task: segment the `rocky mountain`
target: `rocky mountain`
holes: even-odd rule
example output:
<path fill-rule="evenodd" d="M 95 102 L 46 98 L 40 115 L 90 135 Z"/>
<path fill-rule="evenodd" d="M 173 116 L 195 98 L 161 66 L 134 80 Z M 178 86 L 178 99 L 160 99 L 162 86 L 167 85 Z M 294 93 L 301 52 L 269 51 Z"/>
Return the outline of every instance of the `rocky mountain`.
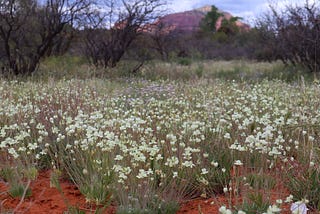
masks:
<path fill-rule="evenodd" d="M 211 6 L 205 6 L 200 8 L 188 11 L 169 14 L 162 17 L 160 21 L 163 25 L 168 27 L 171 30 L 175 30 L 187 32 L 192 32 L 198 30 L 199 30 L 201 21 L 210 10 L 211 12 Z M 229 13 L 224 11 L 220 11 L 223 15 L 224 16 L 220 18 L 216 24 L 217 28 L 219 28 L 223 19 L 229 19 L 234 16 Z M 237 24 L 241 29 L 246 30 L 250 29 L 250 26 L 240 21 L 236 21 Z"/>

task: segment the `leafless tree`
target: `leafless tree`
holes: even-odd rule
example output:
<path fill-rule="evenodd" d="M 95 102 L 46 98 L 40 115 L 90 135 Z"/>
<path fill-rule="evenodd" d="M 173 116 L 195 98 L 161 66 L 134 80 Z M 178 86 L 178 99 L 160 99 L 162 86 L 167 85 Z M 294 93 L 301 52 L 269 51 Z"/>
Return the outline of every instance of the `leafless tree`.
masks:
<path fill-rule="evenodd" d="M 98 18 L 94 19 L 94 24 L 89 26 L 85 29 L 86 35 L 84 41 L 85 56 L 96 66 L 101 66 L 105 68 L 110 67 L 115 67 L 122 58 L 134 40 L 140 35 L 147 31 L 150 26 L 159 16 L 165 3 L 163 0 L 123 0 L 119 1 L 111 0 L 104 0 L 104 6 L 100 10 L 103 15 Z"/>
<path fill-rule="evenodd" d="M 172 26 L 168 24 L 160 18 L 155 24 L 152 28 L 149 34 L 152 42 L 151 41 L 150 48 L 156 51 L 160 56 L 162 60 L 168 60 L 169 58 L 169 54 L 173 45 L 172 43 L 176 35 L 176 31 L 174 30 L 174 26 Z"/>
<path fill-rule="evenodd" d="M 257 23 L 260 30 L 260 34 L 266 43 L 265 47 L 269 56 L 272 55 L 274 59 L 280 59 L 285 63 L 290 63 L 294 65 L 301 65 L 314 72 L 319 72 L 320 60 L 320 2 L 311 3 L 307 0 L 303 6 L 295 5 L 287 5 L 282 11 L 276 10 L 274 6 L 271 6 L 271 13 L 266 15 Z"/>
<path fill-rule="evenodd" d="M 19 74 L 26 75 L 30 74 L 35 71 L 41 59 L 54 53 L 58 53 L 66 49 L 73 36 L 73 29 L 79 25 L 80 21 L 90 8 L 91 0 L 48 0 L 44 1 L 32 0 L 0 0 L 0 49 L 4 50 L 0 54 L 0 61 L 5 72 L 11 72 L 17 75 Z"/>

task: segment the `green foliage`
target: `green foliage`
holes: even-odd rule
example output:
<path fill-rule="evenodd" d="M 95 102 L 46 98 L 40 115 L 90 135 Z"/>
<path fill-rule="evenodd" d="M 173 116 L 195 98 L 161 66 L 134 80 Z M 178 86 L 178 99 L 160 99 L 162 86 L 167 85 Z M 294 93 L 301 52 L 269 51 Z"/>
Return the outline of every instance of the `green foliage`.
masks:
<path fill-rule="evenodd" d="M 69 205 L 68 207 L 68 211 L 65 211 L 64 214 L 87 214 L 88 212 L 88 211 L 86 208 L 85 210 L 78 205 Z M 96 206 L 96 207 L 91 209 L 90 212 L 90 214 L 105 214 L 106 212 L 106 210 L 107 206 L 99 207 L 101 206 Z"/>
<path fill-rule="evenodd" d="M 16 198 L 22 198 L 22 199 L 30 197 L 32 194 L 30 187 L 31 180 L 35 180 L 38 174 L 38 170 L 34 167 L 25 167 L 24 169 L 19 167 L 4 167 L 0 172 L 0 177 L 5 181 L 9 183 L 9 188 L 8 193 L 9 193 L 11 197 Z"/>
<path fill-rule="evenodd" d="M 211 11 L 207 13 L 207 14 L 202 20 L 200 24 L 200 28 L 202 32 L 209 33 L 215 33 L 210 35 L 211 37 L 213 34 L 213 40 L 222 43 L 227 42 L 230 37 L 234 36 L 240 32 L 240 28 L 237 26 L 236 22 L 242 18 L 238 17 L 232 17 L 229 19 L 224 18 L 222 13 L 219 12 L 217 7 L 213 6 L 212 7 Z M 219 27 L 220 28 L 217 28 L 217 24 L 218 20 L 222 17 L 221 23 Z"/>
<path fill-rule="evenodd" d="M 106 205 L 110 204 L 110 199 L 112 194 L 110 190 L 108 190 L 108 184 L 111 182 L 107 182 L 107 185 L 105 181 L 98 182 L 100 181 L 94 181 L 94 183 L 83 183 L 80 187 L 80 191 L 86 198 L 86 200 L 93 202 L 94 202 L 98 205 Z"/>
<path fill-rule="evenodd" d="M 162 63 L 158 61 L 151 61 L 146 63 L 137 74 L 132 74 L 131 69 L 136 66 L 136 62 L 130 61 L 124 61 L 118 64 L 116 68 L 111 69 L 106 72 L 102 69 L 96 69 L 85 64 L 82 58 L 66 56 L 64 57 L 51 57 L 44 61 L 37 72 L 30 78 L 19 79 L 19 81 L 47 81 L 76 78 L 79 79 L 98 78 L 103 79 L 134 78 L 138 77 L 154 81 L 159 80 L 181 80 L 186 81 L 201 76 L 210 79 L 237 80 L 253 82 L 261 81 L 266 79 L 271 80 L 277 79 L 288 82 L 295 82 L 300 80 L 302 75 L 307 82 L 312 82 L 315 76 L 298 67 L 286 66 L 279 61 L 272 63 L 259 62 L 243 60 L 223 61 L 207 61 L 191 58 L 179 58 L 175 56 L 172 59 L 173 63 Z M 50 159 L 45 156 L 41 156 L 41 168 L 47 168 L 50 164 Z M 217 32 L 215 36 L 222 35 L 222 40 L 228 39 L 223 32 Z"/>
<path fill-rule="evenodd" d="M 307 167 L 303 169 L 302 168 L 302 172 L 297 172 L 296 170 L 292 170 L 288 175 L 289 182 L 287 182 L 287 185 L 290 191 L 294 197 L 294 200 L 299 201 L 303 199 L 305 199 L 309 200 L 308 206 L 313 209 L 320 211 L 320 170 L 312 167 Z"/>
<path fill-rule="evenodd" d="M 109 205 L 112 195 L 112 190 L 110 184 L 114 183 L 114 176 L 113 172 L 108 171 L 109 166 L 105 165 L 103 170 L 97 169 L 96 164 L 89 161 L 83 165 L 79 164 L 81 158 L 88 158 L 90 155 L 90 153 L 82 153 L 81 157 L 76 156 L 75 161 L 77 157 L 78 162 L 71 161 L 67 159 L 64 161 L 70 161 L 65 167 L 65 169 L 68 173 L 70 177 L 73 181 L 78 187 L 81 193 L 85 196 L 87 201 L 91 203 L 95 203 L 97 205 Z"/>
<path fill-rule="evenodd" d="M 215 32 L 217 31 L 216 26 L 216 24 L 219 19 L 219 18 L 223 16 L 223 14 L 219 12 L 217 7 L 213 5 L 212 4 L 211 11 L 207 13 L 207 14 L 201 22 L 200 25 L 201 30 L 205 32 Z"/>
<path fill-rule="evenodd" d="M 312 82 L 316 78 L 320 78 L 312 74 L 308 73 L 301 69 L 290 66 L 286 66 L 280 62 L 268 63 L 260 63 L 254 62 L 248 63 L 248 61 L 230 61 L 228 62 L 218 62 L 213 66 L 216 66 L 209 71 L 205 72 L 205 75 L 209 78 L 216 79 L 220 79 L 232 81 L 251 82 L 258 82 L 266 80 L 279 80 L 290 83 L 297 82 L 303 77 L 307 82 Z M 219 64 L 222 63 L 222 65 Z"/>
<path fill-rule="evenodd" d="M 38 175 L 38 171 L 37 168 L 33 167 L 31 167 L 24 170 L 24 177 L 27 179 L 34 180 L 36 179 Z"/>
<path fill-rule="evenodd" d="M 240 29 L 237 25 L 236 22 L 240 19 L 242 18 L 238 17 L 232 17 L 229 19 L 224 19 L 222 20 L 220 28 L 219 27 L 218 32 L 223 32 L 227 37 L 234 36 L 238 33 L 239 33 Z"/>
<path fill-rule="evenodd" d="M 269 206 L 270 206 L 270 202 L 269 201 L 264 199 L 264 197 L 262 193 L 252 193 L 248 195 L 248 200 L 245 200 L 241 206 L 237 209 L 243 211 L 247 214 L 251 214 L 262 213 L 266 212 Z"/>
<path fill-rule="evenodd" d="M 276 183 L 276 181 L 274 177 L 266 174 L 262 174 L 252 173 L 248 175 L 246 175 L 247 181 L 247 182 L 252 188 L 257 189 L 272 189 L 275 187 Z"/>
<path fill-rule="evenodd" d="M 71 205 L 67 197 L 65 197 L 64 193 L 60 184 L 59 178 L 60 179 L 63 173 L 59 170 L 56 169 L 51 172 L 50 177 L 50 187 L 54 187 L 58 190 L 62 197 L 64 201 L 64 202 L 67 206 L 68 210 L 65 214 L 85 214 L 86 212 L 82 210 L 81 209 L 78 205 Z M 92 188 L 91 190 L 89 186 L 84 186 L 81 191 L 83 195 L 84 195 L 88 198 L 88 197 L 99 198 L 104 197 L 106 196 L 100 194 L 104 193 L 108 194 L 108 191 L 106 191 L 99 186 L 102 189 L 97 190 L 97 189 L 93 187 L 97 186 L 94 183 L 91 187 Z M 95 200 L 96 204 L 94 205 L 95 209 L 92 209 L 92 213 L 99 214 L 105 213 L 106 208 L 110 205 L 110 200 L 106 200 L 102 201 L 106 203 L 102 204 L 101 200 Z"/>
<path fill-rule="evenodd" d="M 88 78 L 96 75 L 96 71 L 87 64 L 84 58 L 73 56 L 66 55 L 62 56 L 55 56 L 49 57 L 42 61 L 40 65 L 38 70 L 34 73 L 34 78 L 45 80 L 50 78 L 61 79 L 70 79 L 71 77 L 84 78 Z"/>
<path fill-rule="evenodd" d="M 6 168 L 1 169 L 0 173 L 0 177 L 6 182 L 9 182 L 14 180 L 15 178 L 15 173 L 13 168 L 9 167 L 4 167 Z"/>
<path fill-rule="evenodd" d="M 233 163 L 233 158 L 230 152 L 226 149 L 219 148 L 218 146 L 212 146 L 208 151 L 209 155 L 210 165 L 206 167 L 209 168 L 209 173 L 203 176 L 208 183 L 207 185 L 203 185 L 203 192 L 210 195 L 207 196 L 209 196 L 218 194 L 222 194 L 224 193 L 223 189 L 230 183 L 231 177 L 230 173 Z M 218 163 L 217 167 L 216 165 L 215 167 L 214 163 Z M 211 152 L 214 151 L 216 152 Z M 201 181 L 200 184 L 202 183 Z"/>
<path fill-rule="evenodd" d="M 150 202 L 147 207 L 148 208 L 143 209 L 129 208 L 121 208 L 121 207 L 117 210 L 117 214 L 171 214 L 176 213 L 179 209 L 179 204 L 176 202 L 175 201 L 163 202 L 159 201 L 160 200 L 155 197 L 155 200 Z"/>
<path fill-rule="evenodd" d="M 10 185 L 9 191 L 8 191 L 11 197 L 16 198 L 23 198 L 21 197 L 27 198 L 31 196 L 32 194 L 32 192 L 30 188 L 26 186 L 25 186 L 22 184 L 14 184 L 14 183 Z"/>
<path fill-rule="evenodd" d="M 50 175 L 50 187 L 54 187 L 59 190 L 60 193 L 62 190 L 59 180 L 59 179 L 62 174 L 63 173 L 59 170 L 56 169 L 52 171 Z"/>
<path fill-rule="evenodd" d="M 178 58 L 177 61 L 178 64 L 181 65 L 186 66 L 190 66 L 192 64 L 192 60 L 189 58 L 181 57 L 183 58 Z"/>
<path fill-rule="evenodd" d="M 195 71 L 196 74 L 198 78 L 201 78 L 202 77 L 204 72 L 204 68 L 203 64 L 199 64 Z"/>
<path fill-rule="evenodd" d="M 218 42 L 219 43 L 225 43 L 229 42 L 229 38 L 227 34 L 226 33 L 222 31 L 219 31 L 215 33 L 212 38 L 213 40 Z"/>
<path fill-rule="evenodd" d="M 72 207 L 68 207 L 68 211 L 66 212 L 63 213 L 65 214 L 86 214 L 86 212 L 82 210 L 78 207 L 74 206 L 70 206 Z"/>

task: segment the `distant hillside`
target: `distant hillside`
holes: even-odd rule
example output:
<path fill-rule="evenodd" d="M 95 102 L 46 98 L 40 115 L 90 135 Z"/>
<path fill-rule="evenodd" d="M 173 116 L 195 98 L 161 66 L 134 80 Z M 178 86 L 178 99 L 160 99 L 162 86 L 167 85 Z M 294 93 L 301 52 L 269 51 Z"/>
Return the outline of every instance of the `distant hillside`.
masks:
<path fill-rule="evenodd" d="M 194 31 L 199 30 L 199 25 L 201 20 L 205 17 L 205 13 L 200 11 L 194 10 L 190 11 L 188 11 L 170 14 L 165 16 L 161 19 L 161 22 L 166 26 L 171 26 L 171 29 L 173 29 L 181 31 Z"/>
<path fill-rule="evenodd" d="M 164 26 L 166 26 L 172 30 L 176 30 L 180 31 L 191 32 L 196 31 L 200 29 L 200 23 L 201 21 L 210 10 L 211 12 L 211 6 L 205 6 L 200 8 L 188 11 L 176 13 L 166 15 L 160 19 Z M 224 16 L 219 19 L 216 25 L 218 29 L 219 28 L 223 19 L 229 19 L 233 17 L 230 13 L 222 11 L 220 11 Z M 240 21 L 236 21 L 237 25 L 244 30 L 246 30 L 250 29 L 250 26 Z"/>

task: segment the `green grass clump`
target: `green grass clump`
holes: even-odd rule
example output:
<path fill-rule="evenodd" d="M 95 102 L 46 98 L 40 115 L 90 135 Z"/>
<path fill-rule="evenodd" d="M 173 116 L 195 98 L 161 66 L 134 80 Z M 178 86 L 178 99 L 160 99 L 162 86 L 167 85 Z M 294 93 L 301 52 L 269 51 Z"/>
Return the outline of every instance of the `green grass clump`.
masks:
<path fill-rule="evenodd" d="M 145 209 L 129 208 L 121 208 L 121 207 L 117 210 L 117 214 L 172 214 L 176 213 L 179 209 L 179 204 L 176 202 L 175 201 L 167 202 L 155 201 L 150 202 L 148 205 Z"/>
<path fill-rule="evenodd" d="M 262 213 L 266 212 L 269 206 L 270 206 L 270 202 L 264 198 L 263 194 L 261 193 L 251 193 L 250 195 L 249 193 L 247 200 L 246 198 L 239 210 L 241 210 L 248 214 L 251 214 Z"/>
<path fill-rule="evenodd" d="M 276 180 L 275 180 L 274 176 L 269 175 L 265 174 L 262 174 L 253 173 L 246 175 L 246 180 L 247 182 L 252 188 L 257 189 L 265 189 L 270 190 L 274 188 L 276 184 Z"/>
<path fill-rule="evenodd" d="M 27 198 L 31 196 L 32 196 L 32 191 L 29 187 L 22 184 L 11 184 L 9 189 L 8 192 L 9 193 L 11 197 L 16 198 Z"/>
<path fill-rule="evenodd" d="M 300 172 L 297 173 L 297 172 L 293 170 L 291 174 L 290 172 L 288 177 L 289 183 L 288 181 L 287 185 L 295 200 L 299 201 L 303 199 L 307 199 L 309 201 L 308 206 L 310 208 L 314 210 L 320 211 L 320 174 L 319 169 L 317 169 L 312 167 L 310 168 L 306 168 Z"/>

